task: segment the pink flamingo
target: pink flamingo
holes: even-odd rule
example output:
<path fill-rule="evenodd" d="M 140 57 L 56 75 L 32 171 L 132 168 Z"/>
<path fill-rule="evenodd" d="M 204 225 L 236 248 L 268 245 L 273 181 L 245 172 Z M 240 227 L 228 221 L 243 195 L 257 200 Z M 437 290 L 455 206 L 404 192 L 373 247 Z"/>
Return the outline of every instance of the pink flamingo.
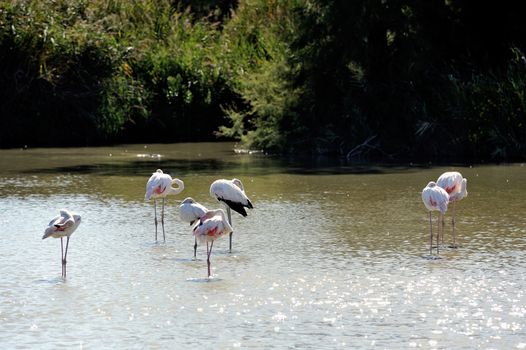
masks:
<path fill-rule="evenodd" d="M 235 178 L 231 180 L 221 179 L 212 182 L 210 189 L 210 195 L 219 201 L 225 203 L 227 211 L 229 225 L 232 225 L 231 213 L 231 209 L 246 217 L 247 215 L 245 208 L 253 209 L 253 206 L 250 200 L 245 193 L 243 184 L 242 184 L 241 180 Z M 229 251 L 232 252 L 232 231 L 229 237 Z"/>
<path fill-rule="evenodd" d="M 172 180 L 171 176 L 163 173 L 162 169 L 157 169 L 148 180 L 146 187 L 145 200 L 150 200 L 150 198 L 154 198 L 154 213 L 155 217 L 154 221 L 155 225 L 155 239 L 157 242 L 157 230 L 158 224 L 156 206 L 156 198 L 162 198 L 162 204 L 161 221 L 163 233 L 163 239 L 165 243 L 164 215 L 165 199 L 167 195 L 175 195 L 181 193 L 184 188 L 184 182 L 176 178 Z M 177 185 L 177 189 L 172 187 L 173 183 Z"/>
<path fill-rule="evenodd" d="M 207 208 L 202 205 L 198 203 L 191 197 L 188 197 L 184 199 L 179 207 L 179 214 L 181 219 L 186 222 L 189 222 L 191 226 L 201 217 L 203 217 L 207 211 Z M 194 247 L 194 259 L 196 258 L 197 242 L 197 238 L 195 238 Z"/>
<path fill-rule="evenodd" d="M 447 210 L 448 203 L 449 201 L 449 197 L 446 191 L 440 187 L 434 182 L 429 182 L 427 186 L 423 189 L 422 194 L 422 199 L 426 207 L 429 211 L 430 235 L 430 254 L 432 254 L 433 231 L 432 228 L 432 211 L 436 210 L 440 212 L 437 219 L 437 255 L 439 252 L 439 231 L 440 215 L 444 215 Z"/>
<path fill-rule="evenodd" d="M 81 216 L 75 213 L 69 211 L 65 209 L 59 211 L 60 214 L 52 219 L 49 223 L 42 238 L 43 239 L 50 237 L 57 238 L 61 238 L 61 252 L 62 272 L 62 276 L 65 280 L 66 276 L 66 266 L 67 262 L 66 260 L 69 242 L 70 237 L 80 224 L 81 222 Z M 64 254 L 63 241 L 63 237 L 67 238 L 65 252 Z"/>
<path fill-rule="evenodd" d="M 462 177 L 462 175 L 458 172 L 445 172 L 439 177 L 437 181 L 437 185 L 445 190 L 448 194 L 450 203 L 453 203 L 452 225 L 453 237 L 453 246 L 451 247 L 456 247 L 455 224 L 455 206 L 456 202 L 461 200 L 467 196 L 467 179 Z M 442 221 L 442 241 L 443 243 L 444 227 L 444 218 Z"/>
<path fill-rule="evenodd" d="M 225 212 L 221 209 L 207 211 L 199 220 L 199 223 L 193 228 L 193 234 L 200 243 L 206 242 L 207 248 L 208 279 L 210 278 L 211 272 L 211 267 L 210 258 L 214 241 L 224 235 L 229 234 L 233 231 L 232 227 L 226 217 Z"/>

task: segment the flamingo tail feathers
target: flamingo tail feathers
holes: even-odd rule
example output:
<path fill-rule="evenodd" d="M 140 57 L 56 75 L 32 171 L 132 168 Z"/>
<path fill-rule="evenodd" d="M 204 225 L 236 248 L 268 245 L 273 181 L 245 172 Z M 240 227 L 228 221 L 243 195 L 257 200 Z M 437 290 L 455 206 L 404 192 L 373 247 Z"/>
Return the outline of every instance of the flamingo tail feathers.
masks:
<path fill-rule="evenodd" d="M 218 198 L 218 200 L 222 201 L 228 205 L 228 207 L 245 217 L 247 216 L 247 213 L 244 207 L 241 203 L 223 199 L 222 198 Z"/>

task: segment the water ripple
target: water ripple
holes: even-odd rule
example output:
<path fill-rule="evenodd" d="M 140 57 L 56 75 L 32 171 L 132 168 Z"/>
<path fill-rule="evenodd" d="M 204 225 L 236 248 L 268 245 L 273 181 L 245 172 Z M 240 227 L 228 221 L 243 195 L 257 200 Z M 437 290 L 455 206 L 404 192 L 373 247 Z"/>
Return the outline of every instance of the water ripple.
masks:
<path fill-rule="evenodd" d="M 526 348 L 526 221 L 524 217 L 526 188 L 520 186 L 523 170 L 517 167 L 464 169 L 467 177 L 474 178 L 469 197 L 457 206 L 457 249 L 447 248 L 451 240 L 451 221 L 446 217 L 446 241 L 438 256 L 429 255 L 427 214 L 420 201 L 418 183 L 424 184 L 443 169 L 316 175 L 286 172 L 248 176 L 247 187 L 256 207 L 246 218 L 234 214 L 233 253 L 228 252 L 228 238 L 217 241 L 212 254 L 212 278 L 208 279 L 204 248 L 199 246 L 197 260 L 193 259 L 193 238 L 189 226 L 179 221 L 175 199 L 166 202 L 166 243 L 154 242 L 153 204 L 143 201 L 145 179 L 121 174 L 36 172 L 20 176 L 9 173 L 0 177 L 0 221 L 6 229 L 0 247 L 0 343 L 3 348 L 111 348 L 302 348 L 309 349 L 332 348 Z M 41 240 L 44 227 L 62 206 L 82 213 L 83 223 L 71 238 L 66 282 L 60 276 L 60 241 L 53 239 Z M 220 207 L 207 194 L 209 183 L 218 175 L 209 169 L 186 180 L 188 194 L 210 207 Z M 490 192 L 504 177 L 519 185 Z M 174 150 L 147 150 L 172 157 Z"/>

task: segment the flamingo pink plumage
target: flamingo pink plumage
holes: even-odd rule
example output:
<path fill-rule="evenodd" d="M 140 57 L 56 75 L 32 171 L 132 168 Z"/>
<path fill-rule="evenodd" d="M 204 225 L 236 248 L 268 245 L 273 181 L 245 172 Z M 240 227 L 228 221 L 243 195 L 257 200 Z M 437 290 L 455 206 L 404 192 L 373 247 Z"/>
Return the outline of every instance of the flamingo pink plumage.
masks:
<path fill-rule="evenodd" d="M 444 215 L 447 210 L 448 203 L 449 201 L 449 197 L 446 191 L 440 187 L 434 182 L 429 182 L 427 186 L 423 189 L 422 194 L 422 199 L 426 207 L 429 211 L 430 235 L 430 254 L 432 254 L 433 231 L 432 228 L 432 211 L 440 211 L 437 219 L 437 230 L 438 230 L 440 219 L 440 214 Z M 437 231 L 437 255 L 439 252 L 439 231 Z"/>
<path fill-rule="evenodd" d="M 247 216 L 246 208 L 253 209 L 253 206 L 250 200 L 245 193 L 243 184 L 240 179 L 235 178 L 231 180 L 220 179 L 213 182 L 210 187 L 210 195 L 219 201 L 225 203 L 227 211 L 229 225 L 232 225 L 231 213 L 230 208 L 245 217 Z M 232 233 L 230 233 L 229 242 L 229 250 L 232 251 Z"/>
<path fill-rule="evenodd" d="M 452 225 L 453 237 L 453 246 L 451 247 L 456 247 L 455 224 L 455 206 L 456 202 L 461 200 L 467 196 L 467 179 L 462 176 L 459 172 L 444 172 L 438 179 L 436 183 L 439 187 L 443 188 L 448 194 L 450 203 L 453 203 Z M 442 240 L 443 242 L 444 221 L 442 221 Z"/>
<path fill-rule="evenodd" d="M 77 229 L 81 222 L 81 216 L 75 213 L 65 209 L 59 210 L 59 215 L 53 218 L 49 223 L 42 238 L 43 239 L 50 237 L 57 238 L 61 238 L 61 251 L 62 273 L 62 277 L 66 279 L 66 268 L 67 260 L 66 260 L 69 243 L 69 239 L 73 232 Z M 65 252 L 64 254 L 63 241 L 63 237 L 67 238 Z"/>
<path fill-rule="evenodd" d="M 164 216 L 165 198 L 169 195 L 175 195 L 181 193 L 184 188 L 184 182 L 178 178 L 172 179 L 170 175 L 164 174 L 161 169 L 157 169 L 148 180 L 146 187 L 145 200 L 154 199 L 154 213 L 155 217 L 154 221 L 155 225 L 155 239 L 157 242 L 157 229 L 158 223 L 156 211 L 156 201 L 158 198 L 162 198 L 162 204 L 161 221 L 163 233 L 163 239 L 165 243 Z M 177 188 L 172 187 L 173 184 L 177 184 Z"/>
<path fill-rule="evenodd" d="M 209 278 L 211 274 L 211 270 L 210 257 L 214 241 L 218 238 L 222 237 L 223 235 L 232 233 L 233 229 L 226 217 L 225 212 L 221 209 L 207 211 L 199 220 L 199 223 L 193 228 L 193 234 L 200 243 L 206 242 L 207 246 L 207 255 L 208 277 Z"/>

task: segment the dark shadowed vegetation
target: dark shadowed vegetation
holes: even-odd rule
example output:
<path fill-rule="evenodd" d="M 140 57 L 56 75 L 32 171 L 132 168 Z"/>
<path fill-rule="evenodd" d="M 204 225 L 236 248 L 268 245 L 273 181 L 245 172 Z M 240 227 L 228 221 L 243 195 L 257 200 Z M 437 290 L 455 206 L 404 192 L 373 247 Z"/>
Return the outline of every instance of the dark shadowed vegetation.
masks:
<path fill-rule="evenodd" d="M 526 58 L 526 26 L 522 23 L 520 2 L 502 1 L 497 4 L 462 0 L 397 1 L 257 0 L 142 1 L 106 0 L 66 0 L 20 1 L 0 1 L 0 147 L 48 145 L 94 145 L 121 142 L 151 142 L 208 141 L 221 137 L 241 140 L 245 146 L 280 153 L 336 154 L 352 160 L 426 158 L 488 160 L 514 160 L 526 158 Z"/>

